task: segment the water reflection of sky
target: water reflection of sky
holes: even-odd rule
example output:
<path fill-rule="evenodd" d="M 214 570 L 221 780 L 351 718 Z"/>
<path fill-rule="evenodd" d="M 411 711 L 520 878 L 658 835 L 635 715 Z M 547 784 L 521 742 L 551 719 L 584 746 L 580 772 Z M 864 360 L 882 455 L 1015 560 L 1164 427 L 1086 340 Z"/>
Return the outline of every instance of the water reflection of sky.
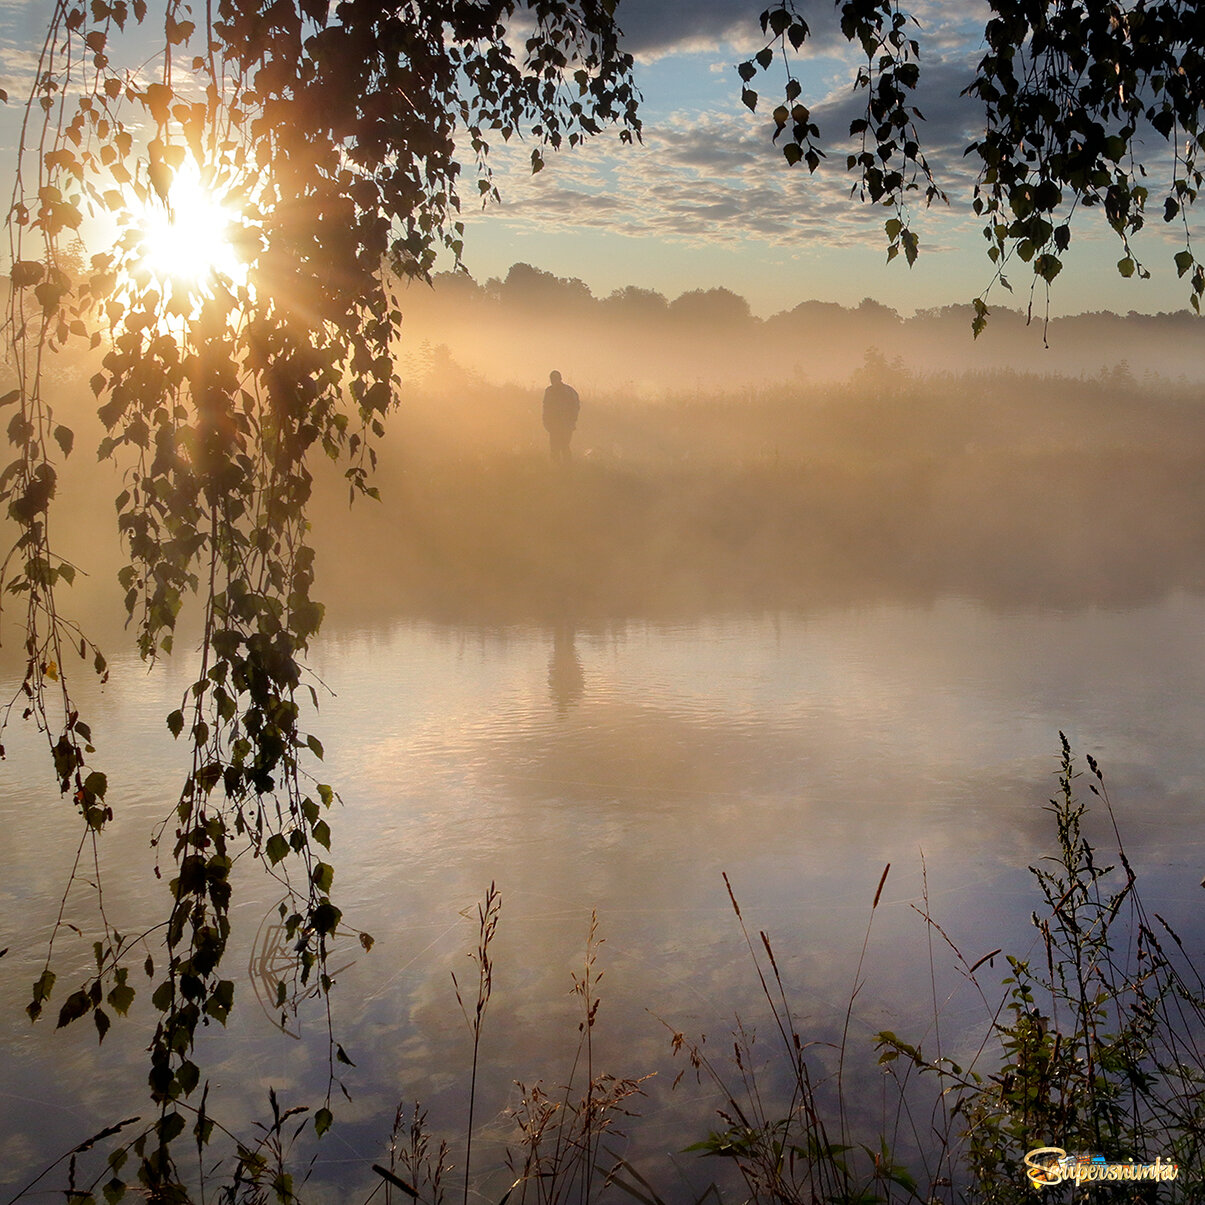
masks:
<path fill-rule="evenodd" d="M 1205 606 L 1176 596 L 1142 610 L 999 614 L 959 600 L 798 616 L 726 618 L 693 625 L 478 631 L 415 624 L 330 634 L 314 669 L 338 694 L 324 699 L 317 724 L 344 805 L 335 819 L 336 893 L 348 918 L 378 938 L 370 956 L 351 950 L 335 997 L 336 1025 L 358 1066 L 346 1076 L 351 1093 L 315 1173 L 320 1180 L 359 1185 L 383 1145 L 398 1097 L 421 1098 L 453 1133 L 461 1115 L 470 1052 L 448 973 L 471 974 L 472 909 L 491 880 L 503 893 L 495 994 L 486 1028 L 487 1120 L 509 1100 L 511 1080 L 555 1079 L 577 1033 L 569 978 L 579 967 L 591 907 L 605 936 L 598 1062 L 619 1075 L 657 1071 L 634 1153 L 680 1149 L 708 1124 L 711 1099 L 693 1085 L 668 1093 L 675 1072 L 664 1025 L 723 1038 L 735 1012 L 753 1013 L 756 984 L 720 876 L 727 871 L 751 929 L 769 931 L 807 1032 L 831 1038 L 847 1002 L 876 884 L 887 861 L 893 863 L 875 919 L 854 1032 L 924 1027 L 932 989 L 923 923 L 922 853 L 930 909 L 971 962 L 998 945 L 1025 949 L 1033 899 L 1025 869 L 1050 843 L 1043 803 L 1054 790 L 1058 729 L 1101 760 L 1145 892 L 1171 920 L 1193 923 L 1204 851 L 1197 815 L 1205 768 L 1198 742 L 1205 705 Z M 84 1136 L 87 1125 L 140 1109 L 142 1013 L 95 1049 L 94 1033 L 29 1028 L 21 1014 L 75 846 L 56 828 L 69 806 L 42 791 L 44 756 L 27 733 L 10 740 L 7 872 L 0 884 L 7 1067 L 0 1089 L 5 1182 Z M 149 677 L 138 666 L 118 666 L 93 729 L 106 755 L 119 821 L 104 843 L 109 908 L 129 931 L 154 917 L 165 890 L 150 877 L 149 826 L 170 808 L 180 755 L 162 726 L 188 680 L 182 667 L 168 664 Z M 245 991 L 228 1035 L 205 1035 L 205 1054 L 237 1117 L 264 1109 L 267 1089 L 312 1096 L 325 1084 L 325 1029 L 320 1017 L 302 1013 L 299 1042 L 278 1034 Z M 239 867 L 238 960 L 245 966 L 275 890 L 252 864 Z M 968 1039 L 983 1012 L 939 949 L 936 980 L 951 1043 Z M 88 943 L 63 939 L 60 991 L 88 964 Z M 30 1083 L 47 1105 L 29 1125 Z M 505 1126 L 489 1120 L 485 1132 L 501 1141 Z"/>

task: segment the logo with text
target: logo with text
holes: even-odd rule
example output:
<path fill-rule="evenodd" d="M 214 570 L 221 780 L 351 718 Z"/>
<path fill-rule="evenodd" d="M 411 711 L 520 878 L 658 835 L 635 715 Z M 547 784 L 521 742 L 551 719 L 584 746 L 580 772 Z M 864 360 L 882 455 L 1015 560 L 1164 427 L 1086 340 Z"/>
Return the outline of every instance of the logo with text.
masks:
<path fill-rule="evenodd" d="M 1157 1157 L 1154 1163 L 1144 1164 L 1131 1161 L 1108 1162 L 1102 1155 L 1069 1155 L 1063 1148 L 1043 1147 L 1029 1151 L 1025 1157 L 1026 1175 L 1035 1189 L 1053 1186 L 1069 1181 L 1078 1186 L 1094 1182 L 1144 1181 L 1175 1181 L 1178 1176 L 1178 1165 Z"/>

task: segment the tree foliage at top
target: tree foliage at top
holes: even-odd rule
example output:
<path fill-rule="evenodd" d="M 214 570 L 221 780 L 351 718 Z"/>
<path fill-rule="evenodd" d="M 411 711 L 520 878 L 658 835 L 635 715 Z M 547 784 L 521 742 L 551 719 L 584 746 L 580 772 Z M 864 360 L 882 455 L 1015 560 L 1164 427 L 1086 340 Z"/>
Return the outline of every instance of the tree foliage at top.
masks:
<path fill-rule="evenodd" d="M 1009 287 L 1003 271 L 1013 257 L 1027 264 L 1046 290 L 1062 269 L 1079 208 L 1100 206 L 1123 251 L 1116 267 L 1123 277 L 1149 277 L 1131 242 L 1153 208 L 1165 222 L 1183 224 L 1183 245 L 1173 258 L 1179 277 L 1188 277 L 1191 303 L 1198 312 L 1205 289 L 1205 264 L 1194 250 L 1186 216 L 1202 187 L 1205 146 L 1205 15 L 1193 0 L 1142 0 L 1129 4 L 1088 0 L 990 0 L 981 58 L 963 94 L 982 104 L 983 130 L 967 149 L 981 164 L 973 197 L 997 280 Z M 890 259 L 902 250 L 911 265 L 919 245 L 906 208 L 910 193 L 922 194 L 927 204 L 944 197 L 922 150 L 921 113 L 914 102 L 921 74 L 919 22 L 894 0 L 837 0 L 841 33 L 867 56 L 854 82 L 866 95 L 866 110 L 849 127 L 857 149 L 846 158 L 861 198 L 894 209 L 885 225 Z M 786 68 L 785 98 L 772 114 L 786 159 L 815 171 L 823 155 L 819 133 L 791 67 L 791 57 L 812 34 L 795 0 L 780 0 L 761 15 L 766 45 L 740 68 L 746 104 L 754 109 L 759 96 L 748 84 L 780 57 Z M 987 319 L 986 291 L 975 302 L 974 332 L 978 335 Z M 1155 185 L 1147 167 L 1167 176 Z"/>
<path fill-rule="evenodd" d="M 222 0 L 195 8 L 170 0 L 152 14 L 145 0 L 56 0 L 27 105 L 9 224 L 13 266 L 9 326 L 17 385 L 2 398 L 13 456 L 0 475 L 0 501 L 19 533 L 3 570 L 4 599 L 24 607 L 26 668 L 20 691 L 0 714 L 0 730 L 18 708 L 46 734 L 60 789 L 74 801 L 88 842 L 114 814 L 107 780 L 69 687 L 76 653 L 105 675 L 104 655 L 61 613 L 59 597 L 76 570 L 55 554 L 52 534 L 58 478 L 75 440 L 46 399 L 47 355 L 76 340 L 90 345 L 100 364 L 90 382 L 106 432 L 99 450 L 125 473 L 116 511 L 128 559 L 119 576 L 142 657 L 167 653 L 186 597 L 198 594 L 203 623 L 195 678 L 166 724 L 193 747 L 191 769 L 159 835 L 171 891 L 165 948 L 120 933 L 104 917 L 94 973 L 59 1006 L 60 1026 L 91 1014 L 100 1035 L 131 1005 L 134 946 L 153 984 L 158 1026 L 150 1046 L 150 1086 L 161 1116 L 142 1146 L 142 1179 L 161 1193 L 176 1180 L 168 1145 L 185 1125 L 180 1110 L 202 1077 L 191 1055 L 198 1025 L 226 1021 L 235 990 L 221 969 L 229 936 L 232 858 L 247 848 L 289 886 L 282 917 L 298 955 L 298 976 L 329 989 L 324 955 L 340 924 L 328 861 L 330 788 L 309 778 L 302 757 L 323 755 L 320 741 L 302 728 L 308 684 L 302 660 L 321 622 L 306 516 L 315 455 L 341 461 L 352 494 L 372 493 L 373 446 L 394 399 L 399 278 L 427 276 L 441 251 L 461 257 L 460 196 L 493 197 L 487 151 L 496 138 L 528 140 L 535 171 L 545 150 L 571 146 L 613 124 L 625 142 L 640 136 L 631 58 L 620 51 L 612 0 L 412 0 L 387 7 L 368 0 Z M 230 259 L 193 277 L 157 270 L 147 226 L 172 219 L 185 179 L 222 205 L 230 227 Z M 35 1018 L 46 1008 L 56 981 L 49 954 L 28 1011 Z"/>

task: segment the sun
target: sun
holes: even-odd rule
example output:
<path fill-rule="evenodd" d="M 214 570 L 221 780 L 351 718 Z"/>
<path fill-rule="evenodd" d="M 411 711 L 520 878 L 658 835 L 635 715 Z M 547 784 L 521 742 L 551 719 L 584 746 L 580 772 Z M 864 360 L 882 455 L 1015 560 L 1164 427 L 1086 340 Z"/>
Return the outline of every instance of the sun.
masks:
<path fill-rule="evenodd" d="M 138 223 L 141 230 L 140 261 L 142 266 L 162 281 L 173 280 L 186 286 L 203 287 L 217 280 L 236 281 L 245 274 L 232 241 L 237 225 L 237 214 L 205 186 L 196 163 L 187 159 L 175 174 L 170 186 L 166 205 L 156 197 L 148 201 Z"/>

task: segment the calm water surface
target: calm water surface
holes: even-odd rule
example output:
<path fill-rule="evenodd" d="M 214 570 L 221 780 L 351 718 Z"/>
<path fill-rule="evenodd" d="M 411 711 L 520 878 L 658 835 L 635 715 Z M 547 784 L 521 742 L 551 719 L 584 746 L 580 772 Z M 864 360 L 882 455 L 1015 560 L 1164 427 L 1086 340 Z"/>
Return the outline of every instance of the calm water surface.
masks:
<path fill-rule="evenodd" d="M 604 938 L 595 1066 L 623 1076 L 657 1072 L 624 1150 L 661 1174 L 660 1189 L 673 1197 L 673 1175 L 698 1176 L 696 1156 L 673 1154 L 706 1132 L 716 1101 L 689 1079 L 674 1093 L 669 1027 L 724 1043 L 737 1011 L 757 1023 L 757 984 L 721 876 L 726 871 L 751 929 L 770 932 L 806 1035 L 831 1039 L 840 1028 L 881 872 L 892 865 L 874 921 L 854 1029 L 871 1065 L 877 1029 L 922 1035 L 934 1012 L 922 901 L 971 961 L 998 946 L 1025 952 L 1033 897 L 1026 868 L 1052 844 L 1045 803 L 1055 787 L 1059 729 L 1099 760 L 1147 900 L 1184 929 L 1190 949 L 1199 953 L 1205 763 L 1205 603 L 1178 594 L 1137 610 L 998 613 L 964 600 L 795 615 L 735 616 L 690 625 L 466 629 L 406 621 L 328 635 L 313 668 L 330 689 L 315 725 L 328 751 L 321 777 L 341 790 L 344 805 L 332 819 L 336 896 L 348 919 L 377 938 L 366 956 L 350 938 L 336 955 L 335 1030 L 357 1066 L 343 1069 L 349 1093 L 313 1173 L 333 1198 L 364 1199 L 399 1099 L 423 1101 L 435 1126 L 457 1139 L 472 1053 L 449 973 L 474 980 L 475 906 L 492 880 L 503 896 L 493 997 L 485 1024 L 482 1165 L 497 1155 L 513 1080 L 562 1082 L 578 1035 L 571 975 L 580 974 L 592 908 Z M 99 1051 L 92 1030 L 30 1026 L 22 1014 L 76 849 L 70 804 L 44 789 L 47 766 L 32 734 L 12 731 L 5 766 L 0 1002 L 5 1010 L 6 1057 L 0 1075 L 0 1181 L 14 1190 L 57 1154 L 115 1117 L 147 1111 L 141 1092 L 147 1011 L 115 1026 Z M 120 818 L 101 844 L 109 918 L 127 933 L 153 923 L 167 890 L 153 878 L 149 831 L 170 809 L 183 763 L 162 722 L 191 679 L 186 664 L 165 664 L 150 674 L 132 661 L 117 665 L 92 722 Z M 320 1099 L 326 1081 L 327 1029 L 319 1009 L 303 1005 L 282 1034 L 243 983 L 229 1032 L 204 1037 L 201 1054 L 232 1121 L 264 1115 L 269 1084 L 288 1102 Z M 270 979 L 277 886 L 250 860 L 239 867 L 235 964 Z M 983 1009 L 939 951 L 935 980 L 948 1042 L 972 1042 Z M 59 1001 L 85 975 L 92 938 L 59 937 Z"/>

